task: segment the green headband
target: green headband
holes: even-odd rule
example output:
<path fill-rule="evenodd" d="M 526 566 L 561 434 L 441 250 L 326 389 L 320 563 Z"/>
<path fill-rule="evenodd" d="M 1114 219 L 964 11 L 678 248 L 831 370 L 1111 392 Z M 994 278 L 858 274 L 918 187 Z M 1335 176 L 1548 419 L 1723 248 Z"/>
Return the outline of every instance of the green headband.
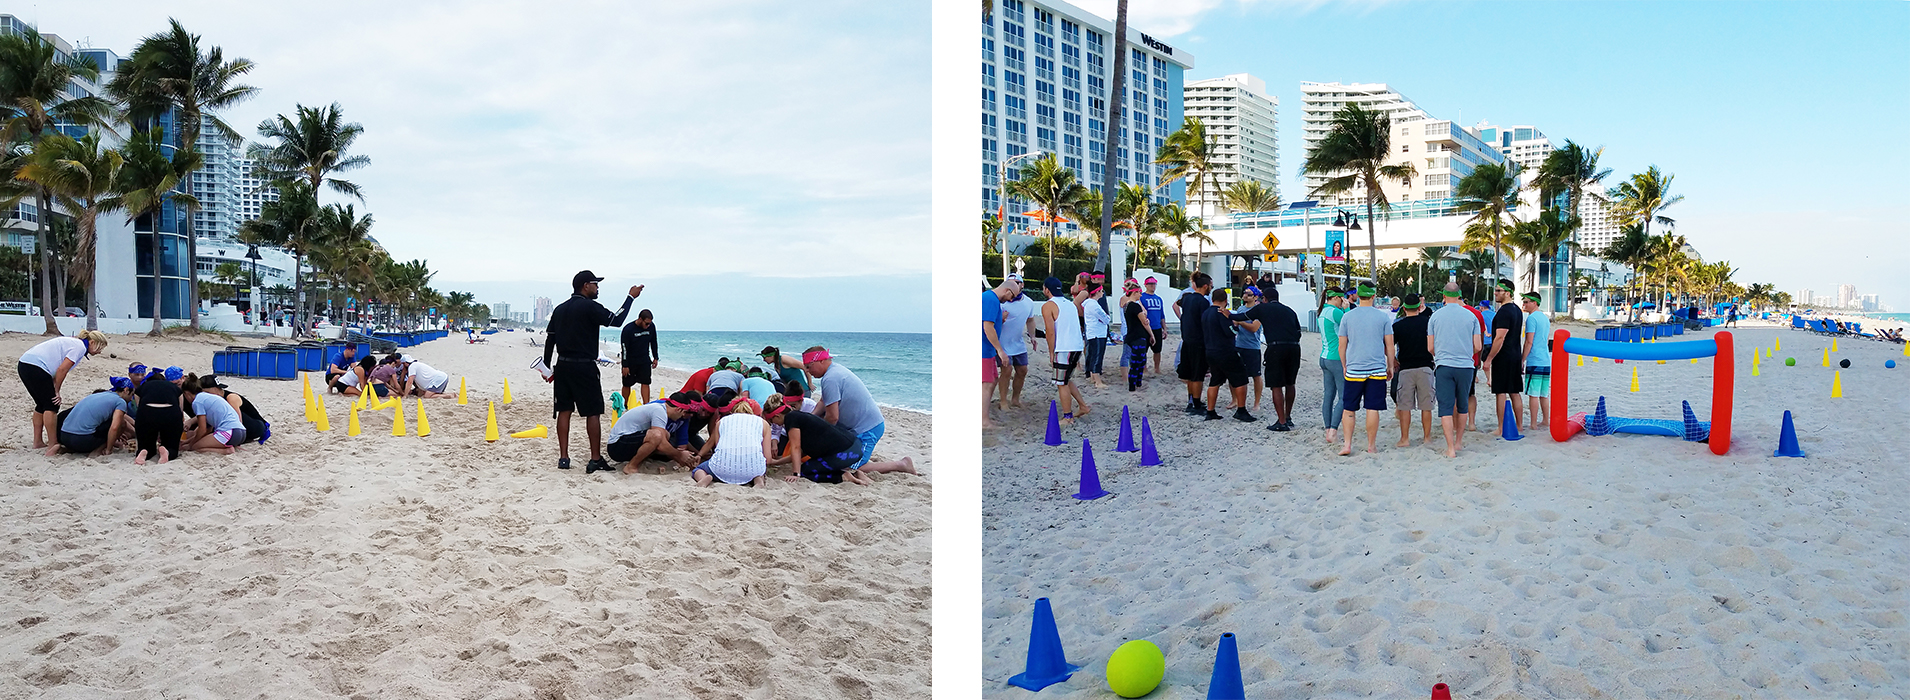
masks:
<path fill-rule="evenodd" d="M 1410 310 L 1420 308 L 1421 304 L 1419 303 L 1414 303 L 1408 304 L 1402 303 L 1401 308 Z"/>
<path fill-rule="evenodd" d="M 1540 296 L 1536 293 L 1526 293 L 1521 296 L 1522 299 L 1536 303 L 1540 302 Z"/>
<path fill-rule="evenodd" d="M 1336 289 L 1330 289 L 1325 293 L 1325 297 L 1329 299 L 1340 298 L 1344 296 L 1340 290 Z"/>
<path fill-rule="evenodd" d="M 1514 285 L 1508 281 L 1502 280 L 1497 283 L 1497 288 L 1510 292 L 1514 291 L 1515 289 Z"/>
<path fill-rule="evenodd" d="M 1357 286 L 1357 293 L 1362 298 L 1371 298 L 1377 295 L 1375 288 L 1367 284 L 1362 283 Z"/>
<path fill-rule="evenodd" d="M 1443 295 L 1448 298 L 1459 298 L 1463 293 L 1459 290 L 1442 290 Z"/>

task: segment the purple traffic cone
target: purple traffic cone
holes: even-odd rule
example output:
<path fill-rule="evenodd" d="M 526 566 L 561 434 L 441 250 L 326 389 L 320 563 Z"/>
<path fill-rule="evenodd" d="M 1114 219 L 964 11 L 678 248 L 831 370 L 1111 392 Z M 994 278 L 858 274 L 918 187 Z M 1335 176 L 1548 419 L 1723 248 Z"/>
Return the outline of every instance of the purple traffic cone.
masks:
<path fill-rule="evenodd" d="M 1124 405 L 1122 421 L 1120 427 L 1116 451 L 1120 453 L 1135 452 L 1139 450 L 1134 441 L 1129 408 Z"/>
<path fill-rule="evenodd" d="M 1037 692 L 1050 685 L 1067 680 L 1080 666 L 1066 662 L 1049 598 L 1043 597 L 1037 599 L 1032 622 L 1025 672 L 1011 677 L 1008 684 Z"/>
<path fill-rule="evenodd" d="M 1709 437 L 1709 428 L 1697 420 L 1695 414 L 1688 401 L 1682 401 L 1682 422 L 1683 440 L 1697 442 L 1706 442 Z"/>
<path fill-rule="evenodd" d="M 1774 456 L 1802 458 L 1806 456 L 1798 442 L 1791 412 L 1784 411 L 1779 448 L 1774 452 Z"/>
<path fill-rule="evenodd" d="M 1509 441 L 1515 441 L 1523 439 L 1518 430 L 1512 400 L 1508 399 L 1505 403 L 1505 408 L 1502 418 L 1502 439 Z"/>
<path fill-rule="evenodd" d="M 1245 700 L 1244 685 L 1240 668 L 1236 638 L 1234 634 L 1230 632 L 1221 636 L 1211 677 L 1207 696 L 1207 700 Z"/>
<path fill-rule="evenodd" d="M 1156 450 L 1148 417 L 1144 416 L 1142 420 L 1141 437 L 1141 453 L 1140 466 L 1154 466 L 1161 465 L 1162 461 Z"/>
<path fill-rule="evenodd" d="M 1084 438 L 1082 450 L 1082 459 L 1079 482 L 1080 486 L 1080 491 L 1072 496 L 1079 500 L 1093 500 L 1110 494 L 1101 488 L 1097 467 L 1094 462 L 1089 441 Z"/>
<path fill-rule="evenodd" d="M 1586 423 L 1585 431 L 1588 435 L 1597 436 L 1604 436 L 1612 433 L 1606 409 L 1606 397 L 1600 395 L 1594 414 Z"/>
<path fill-rule="evenodd" d="M 1064 444 L 1060 434 L 1058 405 L 1056 401 L 1051 401 L 1051 407 L 1048 420 L 1045 444 L 1051 446 L 1058 446 Z"/>

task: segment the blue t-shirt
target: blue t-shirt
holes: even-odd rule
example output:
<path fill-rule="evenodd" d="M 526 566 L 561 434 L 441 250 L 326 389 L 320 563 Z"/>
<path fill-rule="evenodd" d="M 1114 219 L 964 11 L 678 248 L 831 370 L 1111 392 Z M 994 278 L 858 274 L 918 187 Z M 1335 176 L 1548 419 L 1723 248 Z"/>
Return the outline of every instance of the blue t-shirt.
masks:
<path fill-rule="evenodd" d="M 992 323 L 996 324 L 997 340 L 999 340 L 1002 330 L 1001 326 L 1003 319 L 1000 299 L 993 290 L 986 290 L 983 295 L 982 320 L 986 323 Z M 985 334 L 982 343 L 982 359 L 990 359 L 996 357 L 994 345 L 989 342 Z"/>
<path fill-rule="evenodd" d="M 1164 302 L 1158 295 L 1144 292 L 1140 297 L 1140 302 L 1145 310 L 1151 328 L 1159 330 L 1164 326 Z"/>
<path fill-rule="evenodd" d="M 1489 303 L 1476 308 L 1478 308 L 1482 318 L 1483 327 L 1487 329 L 1492 328 L 1492 324 L 1495 316 L 1495 310 Z M 1494 340 L 1492 332 L 1484 332 L 1482 345 L 1488 347 L 1492 345 Z"/>
<path fill-rule="evenodd" d="M 1527 367 L 1551 367 L 1550 354 L 1547 350 L 1551 334 L 1551 325 L 1548 317 L 1543 312 L 1536 312 L 1525 315 L 1524 331 L 1533 335 L 1524 363 Z"/>
<path fill-rule="evenodd" d="M 115 411 L 134 411 L 133 404 L 111 391 L 103 391 L 90 394 L 76 402 L 60 426 L 60 432 L 78 435 L 88 435 L 96 432 L 112 418 Z"/>
<path fill-rule="evenodd" d="M 1388 372 L 1385 338 L 1393 335 L 1392 314 L 1371 306 L 1360 306 L 1346 311 L 1339 321 L 1337 330 L 1339 337 L 1347 340 L 1344 361 L 1344 374 L 1350 378 L 1387 378 Z"/>
<path fill-rule="evenodd" d="M 1249 349 L 1256 350 L 1260 349 L 1261 331 L 1257 330 L 1248 330 L 1244 325 L 1235 325 L 1233 329 L 1235 334 L 1235 348 L 1240 349 Z M 1261 321 L 1258 313 L 1253 312 L 1259 308 L 1258 304 L 1254 308 L 1236 312 L 1237 314 L 1245 313 L 1250 317 L 1244 320 Z"/>
<path fill-rule="evenodd" d="M 885 423 L 878 406 L 859 377 L 840 364 L 833 364 L 818 381 L 821 392 L 819 407 L 839 404 L 837 424 L 859 435 Z"/>
<path fill-rule="evenodd" d="M 225 398 L 202 392 L 192 402 L 193 415 L 198 416 L 205 416 L 212 430 L 232 430 L 244 427 L 240 414 Z"/>

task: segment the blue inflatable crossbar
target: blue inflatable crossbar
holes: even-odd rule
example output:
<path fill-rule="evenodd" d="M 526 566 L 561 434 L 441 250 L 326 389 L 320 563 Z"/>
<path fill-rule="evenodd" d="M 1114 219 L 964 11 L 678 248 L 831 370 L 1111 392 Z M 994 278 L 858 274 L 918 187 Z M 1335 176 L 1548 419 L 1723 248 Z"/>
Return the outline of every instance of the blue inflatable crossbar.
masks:
<path fill-rule="evenodd" d="M 1567 353 L 1604 358 L 1640 361 L 1690 359 L 1717 356 L 1718 349 L 1715 340 L 1704 340 L 1647 344 L 1592 340 L 1574 337 L 1565 340 L 1563 348 Z"/>

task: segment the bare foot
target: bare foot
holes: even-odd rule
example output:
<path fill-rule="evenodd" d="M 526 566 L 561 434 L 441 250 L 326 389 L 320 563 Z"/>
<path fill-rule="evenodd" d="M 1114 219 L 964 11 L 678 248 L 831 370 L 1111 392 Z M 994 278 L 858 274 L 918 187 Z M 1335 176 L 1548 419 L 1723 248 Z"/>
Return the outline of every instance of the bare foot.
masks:
<path fill-rule="evenodd" d="M 1071 426 L 1074 422 L 1074 418 L 1062 418 L 1057 421 L 1058 426 L 1065 427 Z"/>
<path fill-rule="evenodd" d="M 620 473 L 627 475 L 639 474 L 639 470 L 634 462 L 623 466 Z"/>
<path fill-rule="evenodd" d="M 1449 458 L 1456 458 L 1456 453 L 1453 449 L 1449 448 L 1445 451 L 1445 456 Z"/>
<path fill-rule="evenodd" d="M 159 464 L 165 464 L 169 462 L 171 456 L 168 450 L 162 446 L 157 448 L 159 455 L 157 462 Z"/>
<path fill-rule="evenodd" d="M 905 457 L 900 461 L 904 468 L 897 470 L 914 475 L 918 475 L 917 471 L 914 467 L 912 461 L 912 457 Z"/>
<path fill-rule="evenodd" d="M 784 481 L 790 483 L 794 483 L 798 481 L 800 477 L 796 475 L 790 475 L 783 477 Z"/>
<path fill-rule="evenodd" d="M 135 460 L 136 465 L 144 466 L 146 464 L 147 452 L 141 449 L 136 455 Z"/>
<path fill-rule="evenodd" d="M 1339 442 L 1338 437 L 1337 430 L 1329 427 L 1325 432 L 1326 441 L 1330 443 Z"/>
<path fill-rule="evenodd" d="M 1396 447 L 1404 448 L 1409 446 L 1409 440 L 1405 439 L 1402 439 L 1396 443 Z"/>
<path fill-rule="evenodd" d="M 1075 417 L 1079 418 L 1087 416 L 1092 412 L 1090 408 L 1083 403 L 1075 413 Z"/>
<path fill-rule="evenodd" d="M 1377 454 L 1378 452 L 1377 448 L 1375 443 L 1370 443 L 1366 451 L 1369 454 Z"/>
<path fill-rule="evenodd" d="M 57 445 L 49 447 L 44 450 L 44 455 L 50 457 L 57 455 L 60 451 L 60 446 Z"/>
<path fill-rule="evenodd" d="M 1352 451 L 1351 443 L 1350 442 L 1343 443 L 1343 447 L 1338 453 L 1339 456 L 1347 456 L 1351 455 Z"/>

